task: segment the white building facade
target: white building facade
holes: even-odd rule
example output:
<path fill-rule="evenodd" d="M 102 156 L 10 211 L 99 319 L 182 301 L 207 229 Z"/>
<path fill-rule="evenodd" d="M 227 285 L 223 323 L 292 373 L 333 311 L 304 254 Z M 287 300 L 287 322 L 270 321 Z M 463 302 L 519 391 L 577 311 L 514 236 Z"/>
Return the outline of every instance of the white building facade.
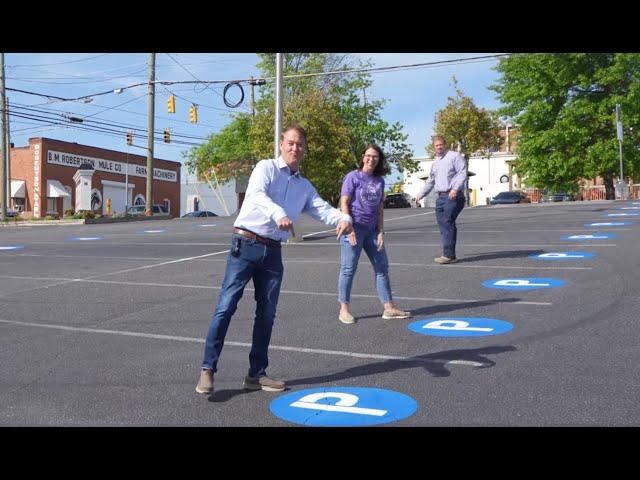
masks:
<path fill-rule="evenodd" d="M 494 152 L 489 155 L 480 155 L 472 156 L 469 160 L 469 172 L 474 173 L 469 178 L 471 205 L 487 205 L 490 198 L 503 191 L 520 190 L 522 187 L 520 178 L 514 173 L 512 167 L 517 158 L 516 154 L 509 152 Z M 425 184 L 429 176 L 431 166 L 434 159 L 426 157 L 416 157 L 412 159 L 419 162 L 419 170 L 414 173 L 404 172 L 404 186 L 403 191 L 415 197 Z M 435 195 L 433 191 L 422 201 L 423 206 L 435 208 Z"/>
<path fill-rule="evenodd" d="M 194 176 L 184 172 L 183 179 L 181 186 L 181 216 L 192 211 L 210 211 L 220 216 L 229 216 L 235 214 L 237 210 L 238 197 L 236 191 L 236 182 L 234 181 L 219 185 L 213 180 L 210 183 L 206 181 L 198 181 Z"/>

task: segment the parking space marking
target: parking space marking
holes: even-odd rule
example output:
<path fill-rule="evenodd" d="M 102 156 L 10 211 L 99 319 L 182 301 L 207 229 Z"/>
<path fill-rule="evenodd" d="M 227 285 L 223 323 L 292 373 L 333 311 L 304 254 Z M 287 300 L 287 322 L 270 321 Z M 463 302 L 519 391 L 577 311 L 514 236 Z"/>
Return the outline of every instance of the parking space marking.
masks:
<path fill-rule="evenodd" d="M 341 356 L 355 358 L 382 360 L 393 360 L 407 362 L 435 363 L 442 364 L 461 365 L 477 367 L 482 367 L 490 363 L 478 362 L 459 359 L 447 359 L 416 357 L 407 357 L 379 354 L 374 354 L 299 347 L 276 345 L 271 344 L 268 349 L 273 350 L 288 351 L 302 353 Z M 0 323 L 29 327 L 46 328 L 65 331 L 106 334 L 163 340 L 198 343 L 205 344 L 205 339 L 201 338 L 178 336 L 126 331 L 88 328 L 89 327 L 73 327 L 64 325 L 14 321 L 4 319 L 0 319 Z M 224 346 L 233 346 L 251 348 L 251 343 L 241 342 L 237 342 L 226 340 Z M 437 352 L 432 354 L 437 356 Z"/>
<path fill-rule="evenodd" d="M 109 284 L 120 285 L 161 287 L 176 288 L 221 290 L 219 286 L 179 284 L 144 282 L 134 282 L 115 280 L 100 280 L 92 278 L 83 279 L 81 278 L 74 279 L 70 278 L 52 277 L 34 277 L 20 276 L 0 275 L 0 278 L 31 280 L 59 280 L 64 283 L 51 285 L 42 288 L 61 285 L 66 283 L 77 282 Z M 394 298 L 405 300 L 459 303 L 474 303 L 490 301 L 496 303 L 502 303 L 501 299 L 458 299 L 426 297 L 418 297 L 396 296 L 394 294 Z M 284 294 L 292 294 L 310 296 L 321 296 L 336 297 L 336 292 L 318 292 L 285 290 L 280 291 Z M 521 305 L 552 306 L 552 302 L 510 301 L 506 301 L 504 305 Z M 357 298 L 365 298 L 378 299 L 378 295 L 368 294 L 353 294 L 352 292 L 351 296 Z M 247 286 L 244 291 L 253 291 L 255 290 Z"/>
<path fill-rule="evenodd" d="M 519 243 L 515 246 L 511 243 L 504 243 L 500 244 L 490 243 L 473 244 L 462 242 L 461 246 L 466 247 L 498 247 L 514 249 L 522 247 L 533 248 L 541 248 L 553 246 L 561 246 L 565 248 L 568 247 L 566 243 L 525 244 Z M 330 242 L 324 242 L 308 241 L 289 244 L 284 244 L 283 247 L 292 248 L 298 246 L 308 247 L 321 245 L 322 246 L 341 246 L 340 241 Z M 435 247 L 442 248 L 441 243 L 397 243 L 385 242 L 385 246 L 394 247 Z M 573 246 L 606 247 L 616 247 L 618 244 L 589 243 L 585 244 L 573 244 Z"/>
<path fill-rule="evenodd" d="M 386 218 L 384 223 L 386 223 L 403 219 L 410 218 L 418 216 L 423 216 L 433 214 L 436 212 L 434 211 L 428 211 L 430 212 L 425 212 L 418 214 L 409 215 L 401 217 L 391 218 Z M 309 237 L 325 233 L 335 232 L 334 228 L 333 229 L 326 230 L 309 233 L 302 236 L 303 239 Z"/>

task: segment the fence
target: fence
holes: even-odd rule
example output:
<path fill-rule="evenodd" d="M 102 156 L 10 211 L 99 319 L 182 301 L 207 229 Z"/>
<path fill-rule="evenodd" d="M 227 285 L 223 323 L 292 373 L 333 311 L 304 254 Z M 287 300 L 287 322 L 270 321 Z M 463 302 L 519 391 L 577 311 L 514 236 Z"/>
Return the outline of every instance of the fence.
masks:
<path fill-rule="evenodd" d="M 524 193 L 530 198 L 532 203 L 539 203 L 541 194 L 540 190 L 536 188 L 524 188 Z"/>
<path fill-rule="evenodd" d="M 606 191 L 604 185 L 600 185 L 596 186 L 582 187 L 581 186 L 578 199 L 587 200 L 606 200 Z"/>
<path fill-rule="evenodd" d="M 581 187 L 575 200 L 583 200 L 587 201 L 596 200 L 606 200 L 606 191 L 604 185 L 596 185 L 598 186 Z M 541 193 L 539 189 L 535 188 L 525 188 L 524 191 L 531 200 L 532 203 L 539 203 L 540 201 Z M 640 199 L 640 184 L 632 184 L 630 187 L 630 199 Z"/>

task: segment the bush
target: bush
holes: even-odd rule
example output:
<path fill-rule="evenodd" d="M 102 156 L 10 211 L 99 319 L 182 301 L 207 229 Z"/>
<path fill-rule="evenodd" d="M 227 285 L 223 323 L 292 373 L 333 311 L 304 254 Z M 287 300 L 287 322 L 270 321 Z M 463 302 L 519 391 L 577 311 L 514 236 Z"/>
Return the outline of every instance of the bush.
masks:
<path fill-rule="evenodd" d="M 75 212 L 74 208 L 69 208 L 64 211 L 64 215 L 65 217 L 69 216 L 70 217 L 74 215 L 75 213 Z"/>
<path fill-rule="evenodd" d="M 56 220 L 57 218 L 56 216 L 48 215 L 46 216 L 45 216 L 44 220 Z"/>
<path fill-rule="evenodd" d="M 91 219 L 95 218 L 96 215 L 91 211 L 87 211 L 83 210 L 76 213 L 72 216 L 72 218 L 77 219 Z"/>

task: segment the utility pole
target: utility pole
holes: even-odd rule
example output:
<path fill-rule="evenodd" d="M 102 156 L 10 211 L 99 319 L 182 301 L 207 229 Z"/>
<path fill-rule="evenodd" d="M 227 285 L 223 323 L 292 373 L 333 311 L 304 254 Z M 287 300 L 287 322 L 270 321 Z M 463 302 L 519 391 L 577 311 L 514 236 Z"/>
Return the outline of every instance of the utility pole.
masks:
<path fill-rule="evenodd" d="M 6 98 L 5 103 L 5 118 L 6 140 L 6 166 L 7 188 L 6 192 L 7 206 L 8 209 L 10 207 L 11 191 L 11 159 L 10 155 L 12 146 L 10 140 L 10 132 L 9 109 L 9 98 Z"/>
<path fill-rule="evenodd" d="M 254 80 L 252 76 L 250 76 L 249 83 L 251 87 L 250 94 L 250 105 L 251 109 L 252 119 L 253 120 L 255 116 L 254 92 L 254 88 L 255 84 Z"/>
<path fill-rule="evenodd" d="M 153 213 L 153 169 L 154 147 L 154 114 L 155 92 L 155 53 L 151 53 L 149 61 L 149 83 L 148 90 L 149 94 L 148 103 L 148 139 L 147 162 L 146 193 L 146 206 L 145 215 L 150 217 Z"/>
<path fill-rule="evenodd" d="M 275 142 L 274 151 L 274 158 L 278 158 L 280 154 L 279 142 L 280 140 L 280 134 L 282 130 L 282 92 L 283 70 L 283 53 L 276 53 L 276 97 L 275 120 L 275 125 L 274 138 Z"/>
<path fill-rule="evenodd" d="M 2 204 L 0 208 L 0 221 L 4 221 L 6 219 L 7 209 L 7 204 L 6 200 L 7 196 L 6 190 L 7 180 L 7 172 L 5 166 L 5 159 L 7 146 L 6 143 L 6 126 L 5 121 L 6 99 L 5 80 L 4 57 L 4 53 L 0 53 L 0 123 L 1 121 L 0 130 L 0 148 L 1 153 L 0 170 L 0 201 Z"/>
<path fill-rule="evenodd" d="M 128 176 L 129 164 L 128 157 L 129 155 L 127 150 L 126 155 L 126 160 L 125 181 L 125 206 L 124 215 L 126 215 L 128 211 Z"/>

